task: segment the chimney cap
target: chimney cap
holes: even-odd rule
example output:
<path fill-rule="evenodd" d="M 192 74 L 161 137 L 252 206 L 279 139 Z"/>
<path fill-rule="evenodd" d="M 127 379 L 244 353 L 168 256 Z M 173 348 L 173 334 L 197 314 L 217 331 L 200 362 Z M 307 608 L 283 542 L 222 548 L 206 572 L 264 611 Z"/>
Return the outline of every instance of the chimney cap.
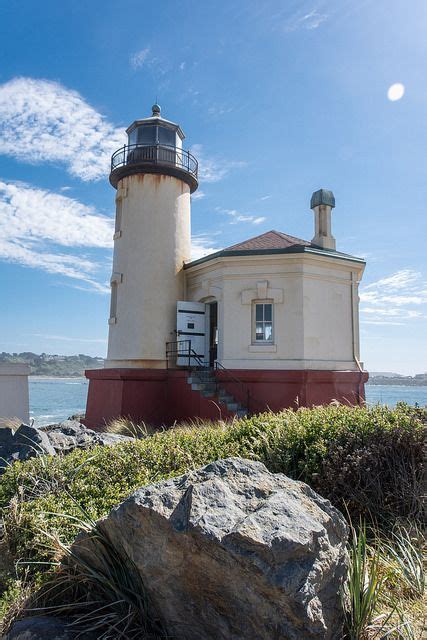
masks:
<path fill-rule="evenodd" d="M 312 209 L 320 205 L 327 205 L 334 209 L 335 205 L 335 198 L 333 193 L 331 190 L 323 189 L 314 192 L 311 197 L 310 208 Z"/>

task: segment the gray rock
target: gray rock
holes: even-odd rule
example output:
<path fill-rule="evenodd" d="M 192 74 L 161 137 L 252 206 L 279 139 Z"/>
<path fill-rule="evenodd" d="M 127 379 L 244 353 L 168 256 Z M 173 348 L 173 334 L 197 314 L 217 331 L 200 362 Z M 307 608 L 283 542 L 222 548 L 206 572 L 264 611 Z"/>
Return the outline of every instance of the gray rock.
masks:
<path fill-rule="evenodd" d="M 67 453 L 76 448 L 81 448 L 85 449 L 97 443 L 97 434 L 92 430 L 87 428 L 79 422 L 74 420 L 67 420 L 50 428 L 47 432 L 50 441 L 57 453 Z"/>
<path fill-rule="evenodd" d="M 12 462 L 19 461 L 23 461 L 41 454 L 55 455 L 55 451 L 46 433 L 34 427 L 22 424 L 14 433 L 12 429 L 1 429 L 0 450 L 0 475 Z"/>
<path fill-rule="evenodd" d="M 13 439 L 13 435 L 14 433 L 12 428 L 8 427 L 2 427 L 4 426 L 0 427 L 0 446 L 4 444 L 6 444 L 12 441 Z"/>
<path fill-rule="evenodd" d="M 96 640 L 96 636 L 91 634 L 82 634 L 78 635 L 77 631 L 72 631 L 68 625 L 67 620 L 50 616 L 41 616 L 39 617 L 28 617 L 13 623 L 8 633 L 4 636 L 3 640 L 75 640 L 77 637 L 81 640 Z"/>
<path fill-rule="evenodd" d="M 292 480 L 281 474 L 272 474 L 260 463 L 229 457 L 189 474 L 140 489 L 99 522 L 99 526 L 117 548 L 134 562 L 147 589 L 148 595 L 174 640 L 329 640 L 341 638 L 342 617 L 339 590 L 346 573 L 346 553 L 347 525 L 339 511 L 305 484 Z M 96 565 L 96 551 L 84 535 L 75 542 L 75 550 Z"/>
<path fill-rule="evenodd" d="M 48 428 L 47 434 L 53 446 L 58 453 L 67 453 L 76 448 L 81 448 L 85 449 L 97 445 L 109 446 L 121 442 L 133 440 L 131 438 L 123 435 L 104 432 L 96 432 L 86 427 L 81 423 L 75 420 L 70 419 Z"/>
<path fill-rule="evenodd" d="M 55 451 L 47 435 L 42 431 L 33 426 L 22 424 L 15 433 L 13 439 L 15 445 L 19 448 L 21 459 L 25 459 L 26 458 L 21 456 L 31 457 L 42 454 L 55 455 Z"/>
<path fill-rule="evenodd" d="M 98 432 L 95 439 L 97 444 L 103 445 L 105 446 L 109 446 L 117 444 L 121 442 L 133 441 L 134 438 L 120 434 L 111 433 L 105 432 Z"/>
<path fill-rule="evenodd" d="M 0 428 L 0 475 L 7 466 L 16 461 L 22 461 L 35 456 L 44 454 L 55 455 L 55 453 L 65 454 L 77 448 L 85 449 L 97 445 L 109 446 L 122 442 L 134 440 L 129 436 L 92 431 L 76 420 L 69 419 L 61 423 L 40 428 L 22 424 L 15 433 L 10 427 Z"/>

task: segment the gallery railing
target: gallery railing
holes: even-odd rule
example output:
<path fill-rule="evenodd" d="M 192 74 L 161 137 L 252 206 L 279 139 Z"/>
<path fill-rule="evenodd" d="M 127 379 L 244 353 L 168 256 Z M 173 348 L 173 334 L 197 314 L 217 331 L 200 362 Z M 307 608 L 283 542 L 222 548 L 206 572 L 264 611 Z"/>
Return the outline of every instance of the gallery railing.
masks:
<path fill-rule="evenodd" d="M 175 167 L 183 170 L 189 173 L 197 180 L 198 172 L 198 163 L 195 157 L 189 151 L 178 148 L 172 145 L 160 144 L 151 145 L 141 144 L 135 144 L 131 145 L 126 145 L 118 150 L 112 155 L 111 162 L 111 171 L 123 166 L 142 164 L 144 163 Z"/>

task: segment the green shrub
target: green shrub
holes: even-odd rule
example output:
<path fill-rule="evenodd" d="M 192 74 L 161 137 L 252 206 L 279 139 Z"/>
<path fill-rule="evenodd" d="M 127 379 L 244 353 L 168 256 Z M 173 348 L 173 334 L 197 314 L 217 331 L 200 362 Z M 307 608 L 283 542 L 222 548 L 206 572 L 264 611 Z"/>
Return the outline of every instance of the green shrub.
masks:
<path fill-rule="evenodd" d="M 7 470 L 0 482 L 0 502 L 9 548 L 14 556 L 38 561 L 51 559 L 51 553 L 45 546 L 44 530 L 56 532 L 64 542 L 70 542 L 75 537 L 78 526 L 60 514 L 79 516 L 79 504 L 93 520 L 101 517 L 139 486 L 183 473 L 219 458 L 240 456 L 263 461 L 272 472 L 282 472 L 292 477 L 306 482 L 342 509 L 348 504 L 348 509 L 355 522 L 360 514 L 388 521 L 397 517 L 420 517 L 422 464 L 426 412 L 401 405 L 394 410 L 379 406 L 371 409 L 333 406 L 265 414 L 235 421 L 228 425 L 222 423 L 172 429 L 145 438 L 108 447 L 96 447 L 89 451 L 76 450 L 64 457 L 43 457 L 16 464 Z"/>

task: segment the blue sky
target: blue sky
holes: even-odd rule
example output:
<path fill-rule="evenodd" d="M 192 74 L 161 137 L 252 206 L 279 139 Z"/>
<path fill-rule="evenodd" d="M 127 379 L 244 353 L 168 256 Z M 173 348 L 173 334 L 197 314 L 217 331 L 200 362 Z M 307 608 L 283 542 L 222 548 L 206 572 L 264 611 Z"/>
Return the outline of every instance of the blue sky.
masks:
<path fill-rule="evenodd" d="M 332 221 L 338 249 L 368 259 L 361 290 L 361 325 L 362 357 L 368 370 L 416 373 L 427 371 L 426 195 L 427 5 L 423 0 L 272 1 L 154 2 L 128 0 L 22 1 L 0 6 L 0 277 L 3 303 L 0 350 L 106 355 L 108 286 L 111 269 L 114 192 L 108 182 L 109 157 L 123 142 L 123 131 L 134 119 L 147 116 L 157 95 L 164 116 L 181 124 L 187 136 L 186 145 L 200 159 L 201 184 L 191 207 L 195 257 L 274 228 L 310 240 L 313 235 L 313 215 L 309 208 L 311 192 L 321 187 L 333 189 L 337 199 Z"/>

